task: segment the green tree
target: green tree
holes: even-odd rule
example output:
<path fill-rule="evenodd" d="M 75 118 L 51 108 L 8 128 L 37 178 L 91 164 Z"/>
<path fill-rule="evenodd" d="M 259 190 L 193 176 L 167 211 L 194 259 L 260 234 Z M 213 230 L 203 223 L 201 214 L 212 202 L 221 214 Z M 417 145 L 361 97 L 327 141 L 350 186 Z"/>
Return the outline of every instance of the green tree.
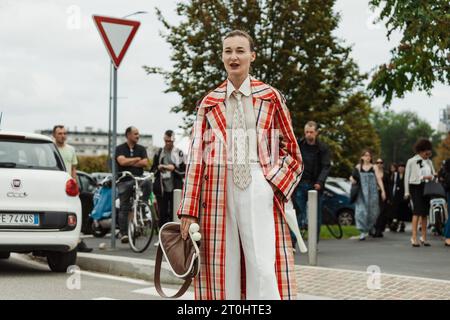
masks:
<path fill-rule="evenodd" d="M 104 155 L 100 156 L 78 156 L 78 162 L 77 169 L 88 173 L 97 172 L 109 172 L 109 170 L 107 164 L 107 155 Z"/>
<path fill-rule="evenodd" d="M 387 35 L 388 39 L 393 32 L 399 32 L 403 35 L 400 44 L 391 50 L 391 60 L 386 64 L 381 65 L 374 74 L 369 87 L 373 92 L 375 96 L 384 97 L 384 104 L 389 105 L 394 97 L 403 97 L 406 92 L 410 92 L 416 89 L 430 93 L 436 82 L 450 84 L 450 4 L 448 0 L 413 0 L 409 1 L 401 0 L 371 0 L 370 4 L 375 8 L 380 8 L 381 12 L 378 21 L 383 21 L 387 28 Z"/>
<path fill-rule="evenodd" d="M 157 8 L 157 13 L 165 28 L 162 34 L 172 48 L 173 70 L 167 71 L 152 67 L 144 67 L 149 74 L 161 74 L 165 77 L 168 87 L 166 92 L 177 92 L 181 97 L 181 103 L 171 110 L 185 113 L 185 128 L 189 128 L 192 123 L 196 101 L 226 78 L 226 74 L 221 60 L 222 38 L 226 33 L 234 29 L 247 30 L 255 40 L 257 49 L 257 58 L 253 65 L 251 73 L 257 78 L 278 88 L 286 97 L 291 114 L 295 133 L 299 136 L 303 135 L 303 126 L 309 120 L 316 120 L 321 126 L 323 139 L 331 145 L 334 163 L 333 174 L 340 175 L 348 175 L 354 162 L 358 160 L 360 150 L 367 146 L 378 149 L 377 135 L 369 119 L 372 109 L 364 92 L 363 82 L 366 76 L 360 73 L 356 64 L 350 57 L 351 49 L 333 35 L 341 17 L 333 11 L 335 0 L 318 1 L 314 0 L 287 1 L 261 0 L 235 1 L 225 0 L 194 0 L 187 2 L 178 2 L 177 7 L 177 14 L 184 18 L 179 25 L 171 25 Z"/>
<path fill-rule="evenodd" d="M 384 160 L 385 164 L 405 162 L 414 154 L 413 147 L 416 142 L 419 138 L 427 138 L 432 140 L 435 147 L 439 144 L 438 136 L 431 127 L 425 120 L 419 118 L 416 113 L 408 111 L 397 113 L 393 111 L 378 111 L 373 118 L 373 123 L 377 131 L 381 141 L 381 156 Z"/>
<path fill-rule="evenodd" d="M 450 158 L 450 133 L 448 133 L 445 138 L 439 143 L 437 148 L 436 149 L 436 157 L 432 160 L 434 160 L 434 165 L 437 171 L 438 170 L 439 170 L 441 166 L 443 161 L 449 158 Z"/>

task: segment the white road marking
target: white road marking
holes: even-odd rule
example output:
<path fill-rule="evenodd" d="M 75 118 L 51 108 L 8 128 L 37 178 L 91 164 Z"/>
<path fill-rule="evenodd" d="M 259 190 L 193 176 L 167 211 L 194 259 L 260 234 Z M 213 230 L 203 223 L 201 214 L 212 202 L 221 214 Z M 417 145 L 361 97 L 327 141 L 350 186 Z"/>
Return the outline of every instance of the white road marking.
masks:
<path fill-rule="evenodd" d="M 156 287 L 147 287 L 149 288 L 138 289 L 131 292 L 141 294 L 147 295 L 156 296 L 160 297 L 159 296 L 159 295 L 155 288 Z M 181 297 L 177 299 L 184 300 L 194 300 L 194 292 L 190 291 L 188 291 Z M 165 288 L 163 289 L 166 294 L 170 296 L 175 294 L 179 291 L 175 289 Z"/>
<path fill-rule="evenodd" d="M 153 285 L 150 282 L 143 280 L 129 278 L 127 277 L 110 275 L 106 274 L 102 274 L 93 272 L 85 271 L 81 271 L 81 274 L 84 275 L 99 278 L 111 280 L 124 282 L 132 284 L 141 285 L 146 285 L 144 286 Z"/>

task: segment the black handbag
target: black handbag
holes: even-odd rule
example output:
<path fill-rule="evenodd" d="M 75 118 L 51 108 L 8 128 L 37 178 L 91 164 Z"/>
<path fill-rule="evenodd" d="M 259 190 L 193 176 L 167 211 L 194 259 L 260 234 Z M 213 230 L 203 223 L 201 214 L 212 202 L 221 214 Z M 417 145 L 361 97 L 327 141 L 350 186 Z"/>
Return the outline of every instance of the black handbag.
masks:
<path fill-rule="evenodd" d="M 427 197 L 440 197 L 444 198 L 446 197 L 446 193 L 444 188 L 441 183 L 440 183 L 435 180 L 433 180 L 425 184 L 424 191 L 423 195 Z"/>
<path fill-rule="evenodd" d="M 352 173 L 352 177 L 356 180 L 356 183 L 351 185 L 350 198 L 350 202 L 353 203 L 355 202 L 357 198 L 361 188 L 360 181 L 360 177 L 359 170 L 358 170 L 355 168 Z"/>

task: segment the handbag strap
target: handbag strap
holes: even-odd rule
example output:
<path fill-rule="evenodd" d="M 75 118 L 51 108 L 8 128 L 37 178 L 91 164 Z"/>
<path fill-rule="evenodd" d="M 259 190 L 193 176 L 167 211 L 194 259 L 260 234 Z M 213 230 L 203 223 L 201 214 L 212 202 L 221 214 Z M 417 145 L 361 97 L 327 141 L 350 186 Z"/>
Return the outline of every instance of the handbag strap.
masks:
<path fill-rule="evenodd" d="M 155 287 L 160 296 L 164 298 L 178 298 L 182 296 L 188 289 L 191 285 L 192 279 L 191 277 L 187 278 L 182 286 L 176 294 L 172 296 L 167 296 L 163 291 L 161 285 L 160 277 L 162 260 L 162 255 L 163 257 L 161 246 L 158 246 L 157 254 L 156 257 L 155 266 L 154 281 Z"/>

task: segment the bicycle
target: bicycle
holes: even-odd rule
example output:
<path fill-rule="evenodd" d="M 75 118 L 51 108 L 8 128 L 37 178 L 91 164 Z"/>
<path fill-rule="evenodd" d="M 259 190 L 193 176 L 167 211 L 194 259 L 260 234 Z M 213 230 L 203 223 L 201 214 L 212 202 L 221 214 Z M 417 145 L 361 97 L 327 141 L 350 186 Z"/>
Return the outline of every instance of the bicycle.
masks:
<path fill-rule="evenodd" d="M 434 198 L 430 200 L 429 223 L 428 228 L 430 228 L 435 236 L 442 236 L 444 233 L 445 224 L 448 216 L 446 199 L 442 198 Z"/>
<path fill-rule="evenodd" d="M 342 227 L 339 220 L 337 216 L 333 214 L 329 208 L 323 205 L 322 209 L 322 213 L 323 225 L 325 225 L 332 236 L 337 239 L 342 239 L 343 235 L 343 232 Z M 307 225 L 300 228 L 300 232 L 303 238 L 307 237 L 308 230 L 308 226 Z M 318 237 L 320 237 L 320 230 L 318 230 Z"/>
<path fill-rule="evenodd" d="M 121 177 L 116 181 L 119 182 L 127 176 L 133 178 L 134 182 L 134 191 L 130 201 L 132 201 L 132 215 L 128 222 L 128 234 L 130 247 L 134 252 L 141 253 L 147 249 L 151 242 L 154 234 L 158 232 L 158 228 L 156 208 L 153 203 L 153 199 L 151 193 L 149 199 L 142 199 L 143 192 L 139 183 L 150 179 L 153 184 L 155 175 L 151 172 L 149 176 L 143 177 L 135 177 L 130 171 L 123 171 Z"/>
<path fill-rule="evenodd" d="M 324 224 L 325 224 L 328 230 L 333 237 L 337 239 L 341 239 L 343 236 L 343 232 L 342 227 L 339 220 L 337 216 L 333 214 L 329 208 L 325 206 L 323 206 L 323 212 L 322 210 Z"/>

